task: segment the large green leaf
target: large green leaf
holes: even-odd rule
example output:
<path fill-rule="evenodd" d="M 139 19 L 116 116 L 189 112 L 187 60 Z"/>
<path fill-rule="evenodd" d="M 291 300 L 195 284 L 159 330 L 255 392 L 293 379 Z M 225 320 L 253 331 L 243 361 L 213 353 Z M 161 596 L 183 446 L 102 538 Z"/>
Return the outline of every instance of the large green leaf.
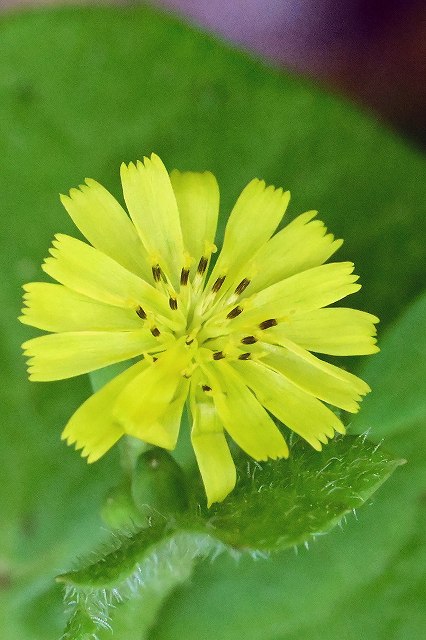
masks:
<path fill-rule="evenodd" d="M 365 400 L 362 410 L 351 423 L 352 433 L 362 433 L 371 428 L 374 438 L 386 437 L 405 428 L 417 423 L 421 424 L 426 419 L 426 377 L 423 372 L 426 359 L 426 292 L 416 302 L 388 333 L 381 352 L 366 363 L 361 372 L 362 377 L 368 381 L 373 391 Z"/>
<path fill-rule="evenodd" d="M 298 79 L 267 68 L 204 35 L 146 9 L 65 9 L 4 15 L 0 21 L 0 192 L 1 196 L 0 247 L 2 279 L 0 290 L 2 446 L 0 496 L 2 511 L 0 577 L 5 603 L 1 629 L 8 640 L 55 638 L 62 626 L 60 590 L 52 586 L 54 574 L 65 569 L 75 552 L 85 553 L 102 535 L 98 514 L 106 491 L 115 483 L 116 451 L 91 468 L 58 439 L 66 419 L 90 391 L 86 378 L 47 385 L 27 383 L 18 345 L 32 333 L 15 321 L 20 309 L 20 284 L 41 277 L 40 264 L 54 232 L 75 233 L 56 196 L 91 175 L 119 194 L 118 168 L 120 161 L 134 159 L 155 149 L 170 168 L 212 169 L 218 176 L 222 191 L 222 221 L 242 186 L 255 175 L 293 190 L 290 218 L 305 209 L 317 208 L 332 230 L 346 240 L 341 257 L 354 259 L 365 287 L 355 303 L 382 316 L 385 322 L 392 320 L 418 290 L 422 279 L 421 203 L 425 194 L 425 162 L 414 150 L 352 107 Z M 278 560 L 261 569 L 276 573 L 271 587 L 282 600 L 282 566 Z M 253 569 L 244 563 L 228 567 L 236 579 Z M 257 579 L 244 585 L 249 606 L 249 591 L 260 597 Z M 229 603 L 240 588 L 225 575 L 224 592 L 230 584 Z M 410 510 L 402 500 L 394 505 L 402 520 Z M 216 596 L 212 596 L 207 617 L 213 616 Z M 272 612 L 269 600 L 265 596 L 264 612 Z M 282 621 L 283 613 L 278 606 L 273 614 Z M 205 566 L 208 584 L 216 585 Z M 382 516 L 378 503 L 373 520 Z M 165 634 L 169 618 L 163 615 Z M 381 491 L 381 505 L 388 489 Z"/>

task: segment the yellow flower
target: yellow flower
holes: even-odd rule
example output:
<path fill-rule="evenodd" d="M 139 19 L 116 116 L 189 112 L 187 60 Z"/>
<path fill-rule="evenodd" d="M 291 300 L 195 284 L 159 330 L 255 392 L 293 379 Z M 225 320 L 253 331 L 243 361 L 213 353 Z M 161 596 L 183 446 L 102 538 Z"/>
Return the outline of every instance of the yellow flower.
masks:
<path fill-rule="evenodd" d="M 91 397 L 72 416 L 61 436 L 94 463 L 125 434 L 170 450 L 176 446 L 184 404 L 187 400 L 192 420 L 192 443 L 207 494 L 208 504 L 223 500 L 235 485 L 236 474 L 225 432 L 255 460 L 288 457 L 288 448 L 270 413 L 319 450 L 336 432 L 344 433 L 344 426 L 327 404 L 355 413 L 369 385 L 353 375 L 316 357 L 311 352 L 336 356 L 375 353 L 375 316 L 354 309 L 327 307 L 359 289 L 351 262 L 325 263 L 341 245 L 316 218 L 314 210 L 301 215 L 273 236 L 289 203 L 289 193 L 254 178 L 242 192 L 228 219 L 222 249 L 210 271 L 219 209 L 219 188 L 212 173 L 168 173 L 159 157 L 153 154 L 148 160 L 121 166 L 121 180 L 130 218 L 112 195 L 92 179 L 60 199 L 71 217 L 90 244 L 58 233 L 42 269 L 60 284 L 36 282 L 25 286 L 22 322 L 52 333 L 24 342 L 31 381 L 51 381 L 75 376 L 139 356 L 138 360 Z"/>

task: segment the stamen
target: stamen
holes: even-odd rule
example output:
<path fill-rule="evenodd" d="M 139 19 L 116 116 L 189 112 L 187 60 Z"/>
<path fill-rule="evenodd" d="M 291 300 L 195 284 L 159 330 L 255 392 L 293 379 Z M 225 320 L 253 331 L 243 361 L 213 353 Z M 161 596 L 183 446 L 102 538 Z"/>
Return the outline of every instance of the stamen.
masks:
<path fill-rule="evenodd" d="M 213 293 L 217 293 L 220 289 L 225 281 L 226 275 L 222 276 L 220 276 L 215 282 L 212 287 L 212 291 Z"/>
<path fill-rule="evenodd" d="M 203 391 L 207 392 L 212 390 L 210 386 L 206 385 L 202 385 L 202 387 Z"/>
<path fill-rule="evenodd" d="M 140 305 L 136 310 L 136 314 L 142 319 L 144 320 L 148 317 L 147 316 L 144 310 Z"/>
<path fill-rule="evenodd" d="M 161 268 L 158 264 L 153 266 L 152 267 L 152 274 L 155 282 L 159 282 L 161 278 L 162 272 Z"/>
<path fill-rule="evenodd" d="M 207 268 L 208 262 L 208 258 L 204 256 L 202 256 L 199 262 L 197 269 L 198 274 L 203 275 L 205 272 Z"/>
<path fill-rule="evenodd" d="M 180 279 L 180 283 L 182 286 L 186 286 L 188 283 L 189 276 L 190 270 L 182 267 Z"/>
<path fill-rule="evenodd" d="M 250 281 L 248 278 L 244 278 L 235 289 L 235 294 L 239 295 L 247 288 L 250 283 Z"/>
<path fill-rule="evenodd" d="M 156 327 L 152 327 L 150 331 L 154 337 L 159 337 L 161 333 L 159 329 Z"/>
<path fill-rule="evenodd" d="M 226 317 L 228 318 L 226 319 L 232 319 L 236 317 L 241 314 L 243 310 L 242 307 L 238 306 L 236 307 L 230 311 Z"/>
<path fill-rule="evenodd" d="M 249 352 L 245 352 L 247 353 L 244 353 L 239 356 L 238 355 L 238 359 L 242 360 L 246 360 L 250 359 L 251 355 Z"/>
<path fill-rule="evenodd" d="M 172 297 L 170 297 L 169 300 L 169 305 L 172 310 L 176 310 L 178 307 L 178 303 L 176 298 Z"/>
<path fill-rule="evenodd" d="M 146 352 L 144 353 L 143 354 L 143 359 L 147 361 L 147 362 L 151 364 L 155 363 L 158 359 L 158 357 Z"/>
<path fill-rule="evenodd" d="M 276 319 L 271 318 L 264 321 L 259 324 L 259 328 L 262 330 L 265 330 L 278 324 Z"/>
<path fill-rule="evenodd" d="M 223 351 L 218 351 L 213 353 L 213 359 L 217 361 L 218 360 L 225 358 Z"/>
<path fill-rule="evenodd" d="M 242 339 L 241 342 L 243 344 L 249 345 L 257 342 L 257 338 L 255 336 L 251 335 L 252 336 L 247 336 Z"/>
<path fill-rule="evenodd" d="M 188 367 L 184 370 L 181 373 L 184 378 L 189 379 L 191 378 L 195 370 L 197 369 L 198 365 L 197 363 L 191 362 Z"/>

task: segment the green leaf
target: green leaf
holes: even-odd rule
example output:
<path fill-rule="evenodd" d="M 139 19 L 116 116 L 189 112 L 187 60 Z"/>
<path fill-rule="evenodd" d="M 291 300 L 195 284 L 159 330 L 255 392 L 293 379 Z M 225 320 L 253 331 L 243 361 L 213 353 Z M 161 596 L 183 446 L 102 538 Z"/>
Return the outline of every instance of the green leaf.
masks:
<path fill-rule="evenodd" d="M 314 539 L 328 531 L 348 512 L 361 506 L 402 462 L 390 458 L 377 446 L 371 444 L 363 437 L 336 438 L 319 454 L 297 437 L 291 447 L 291 459 L 259 464 L 243 458 L 237 468 L 239 479 L 236 490 L 223 502 L 215 505 L 209 510 L 198 504 L 185 512 L 178 511 L 172 516 L 153 508 L 148 526 L 126 537 L 108 553 L 103 552 L 98 560 L 59 577 L 68 586 L 66 599 L 74 603 L 66 637 L 75 640 L 86 637 L 76 632 L 84 628 L 86 634 L 113 625 L 110 608 L 137 596 L 143 608 L 143 592 L 168 594 L 172 586 L 184 581 L 190 574 L 195 559 L 227 550 L 234 553 L 249 552 L 254 556 L 284 549 Z"/>
<path fill-rule="evenodd" d="M 71 573 L 61 576 L 57 579 L 66 584 L 65 600 L 68 604 L 71 614 L 64 636 L 64 640 L 94 640 L 102 630 L 114 629 L 113 622 L 118 610 L 132 600 L 137 607 L 137 629 L 139 634 L 152 624 L 154 615 L 164 599 L 177 585 L 186 581 L 192 573 L 195 560 L 205 557 L 218 549 L 218 542 L 206 534 L 201 534 L 172 531 L 168 522 L 163 519 L 127 538 L 115 539 L 118 548 L 101 555 L 98 561 Z"/>
<path fill-rule="evenodd" d="M 374 438 L 379 439 L 425 419 L 426 415 L 426 377 L 424 373 L 424 365 L 426 361 L 426 291 L 412 306 L 409 311 L 389 331 L 380 353 L 366 363 L 360 375 L 369 383 L 373 391 L 365 400 L 361 412 L 351 421 L 351 433 L 362 433 L 371 427 Z"/>
<path fill-rule="evenodd" d="M 302 543 L 325 533 L 341 520 L 344 514 L 360 507 L 402 462 L 389 456 L 362 436 L 357 438 L 349 437 L 333 439 L 320 453 L 315 451 L 301 439 L 293 437 L 289 459 L 259 463 L 244 459 L 237 466 L 238 481 L 236 488 L 224 502 L 215 504 L 209 509 L 201 510 L 201 517 L 194 521 L 195 526 L 203 526 L 222 542 L 236 549 L 258 552 L 278 551 Z"/>
<path fill-rule="evenodd" d="M 393 320 L 420 289 L 424 281 L 421 203 L 425 200 L 425 165 L 423 156 L 354 107 L 293 76 L 269 68 L 195 30 L 145 8 L 44 8 L 0 17 L 0 191 L 1 195 L 0 244 L 2 283 L 0 290 L 0 334 L 2 431 L 0 501 L 2 508 L 0 575 L 2 579 L 1 628 L 7 640 L 53 640 L 63 627 L 60 589 L 52 587 L 54 575 L 65 569 L 76 554 L 84 554 L 103 537 L 99 513 L 107 493 L 117 482 L 118 455 L 116 450 L 91 467 L 58 438 L 69 416 L 91 392 L 86 378 L 48 384 L 28 384 L 19 346 L 35 332 L 18 324 L 21 284 L 44 278 L 40 267 L 54 232 L 77 233 L 56 197 L 89 176 L 98 179 L 119 196 L 118 166 L 122 160 L 133 160 L 153 150 L 160 154 L 169 168 L 212 170 L 217 174 L 221 189 L 221 227 L 240 189 L 255 175 L 292 191 L 289 219 L 306 209 L 317 208 L 332 232 L 346 240 L 340 258 L 354 259 L 364 287 L 353 303 L 380 315 L 384 325 Z M 254 569 L 228 567 L 237 583 L 220 574 L 221 559 L 215 568 L 198 569 L 188 611 L 196 633 L 197 615 L 204 626 L 199 637 L 208 638 L 209 618 L 216 615 L 216 626 L 221 624 L 223 607 L 251 587 L 255 604 L 263 595 Z M 275 620 L 280 634 L 287 565 L 276 558 L 264 575 L 279 599 L 271 614 L 271 597 L 262 600 L 263 627 Z M 385 485 L 373 512 L 404 533 L 411 524 L 410 495 L 402 491 L 392 513 L 378 510 L 388 490 Z M 186 604 L 174 613 L 174 622 L 187 634 Z M 248 592 L 245 616 L 257 612 Z M 168 610 L 162 614 L 162 635 L 170 622 Z M 210 585 L 209 602 L 200 607 L 196 597 L 204 598 Z M 241 637 L 242 620 L 236 620 L 234 637 Z M 405 466 L 397 476 L 409 474 Z"/>

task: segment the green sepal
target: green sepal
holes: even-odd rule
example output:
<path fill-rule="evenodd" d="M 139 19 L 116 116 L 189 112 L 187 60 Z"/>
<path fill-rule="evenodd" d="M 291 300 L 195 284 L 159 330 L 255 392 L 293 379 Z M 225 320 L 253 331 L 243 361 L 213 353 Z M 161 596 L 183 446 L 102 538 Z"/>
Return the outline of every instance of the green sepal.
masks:
<path fill-rule="evenodd" d="M 130 484 L 127 479 L 123 483 L 118 486 L 111 489 L 108 493 L 101 510 L 101 515 L 104 522 L 112 529 L 117 530 L 124 529 L 135 524 L 141 526 L 144 524 L 144 519 L 135 505 L 132 497 Z"/>
<path fill-rule="evenodd" d="M 132 477 L 131 486 L 131 493 L 134 503 L 141 514 L 149 518 L 156 514 L 168 514 L 184 511 L 188 505 L 188 500 L 185 476 L 181 468 L 170 454 L 163 449 L 156 447 L 143 453 L 138 457 Z"/>

